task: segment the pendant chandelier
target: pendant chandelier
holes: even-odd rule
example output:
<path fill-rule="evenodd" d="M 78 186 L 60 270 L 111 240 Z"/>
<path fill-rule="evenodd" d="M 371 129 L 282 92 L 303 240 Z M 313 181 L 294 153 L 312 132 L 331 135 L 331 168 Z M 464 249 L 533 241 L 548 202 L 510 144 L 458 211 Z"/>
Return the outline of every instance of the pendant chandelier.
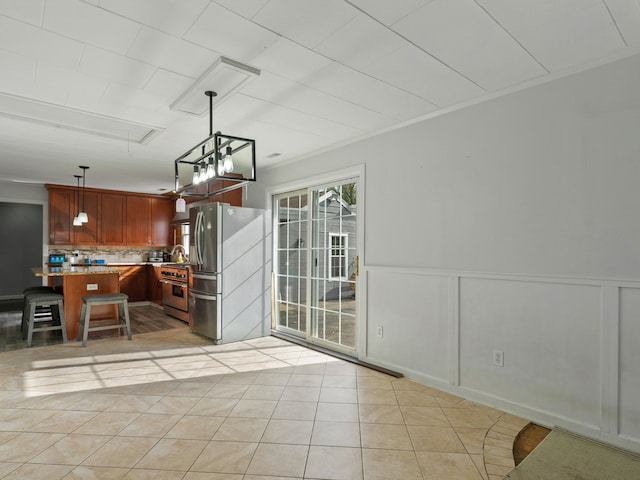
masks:
<path fill-rule="evenodd" d="M 77 215 L 73 220 L 73 226 L 81 226 L 84 224 L 88 223 L 88 216 L 85 210 L 85 192 L 86 170 L 91 167 L 85 166 L 79 166 L 83 171 L 83 175 L 74 175 L 77 180 L 77 188 L 76 193 L 77 199 L 76 204 L 78 205 L 79 211 Z M 80 181 L 80 178 L 82 178 L 82 206 L 80 209 L 80 189 L 79 185 Z"/>
<path fill-rule="evenodd" d="M 209 136 L 175 160 L 175 193 L 180 195 L 176 202 L 176 212 L 184 212 L 186 208 L 186 203 L 183 196 L 211 197 L 243 186 L 248 182 L 256 180 L 255 171 L 255 140 L 223 134 L 219 131 L 214 133 L 213 122 L 213 98 L 217 96 L 216 92 L 207 89 L 204 94 L 209 98 Z"/>

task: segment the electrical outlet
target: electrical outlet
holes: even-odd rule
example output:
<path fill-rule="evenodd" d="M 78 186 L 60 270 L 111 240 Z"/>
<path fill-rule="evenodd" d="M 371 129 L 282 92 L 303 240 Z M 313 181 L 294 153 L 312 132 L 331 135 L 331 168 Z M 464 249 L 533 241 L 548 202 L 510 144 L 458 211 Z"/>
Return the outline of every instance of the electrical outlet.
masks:
<path fill-rule="evenodd" d="M 380 338 L 384 337 L 383 336 L 383 327 L 381 326 L 377 326 L 377 336 Z"/>
<path fill-rule="evenodd" d="M 98 290 L 98 284 L 87 284 L 87 291 L 94 291 Z"/>
<path fill-rule="evenodd" d="M 501 367 L 504 367 L 504 352 L 500 350 L 495 350 L 494 348 L 493 353 L 493 365 Z"/>

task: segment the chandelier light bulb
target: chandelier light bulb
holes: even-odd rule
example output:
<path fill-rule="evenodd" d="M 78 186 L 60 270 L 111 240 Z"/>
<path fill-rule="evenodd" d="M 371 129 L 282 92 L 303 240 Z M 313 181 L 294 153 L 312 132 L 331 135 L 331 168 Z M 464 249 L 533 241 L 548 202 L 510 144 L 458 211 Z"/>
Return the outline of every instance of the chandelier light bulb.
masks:
<path fill-rule="evenodd" d="M 192 183 L 195 185 L 199 184 L 200 182 L 199 167 L 194 165 L 193 170 L 194 168 L 193 173 Z"/>
<path fill-rule="evenodd" d="M 227 146 L 226 149 L 226 153 L 224 159 L 224 168 L 226 172 L 232 172 L 234 167 L 233 162 L 232 154 L 232 150 L 231 146 Z"/>
<path fill-rule="evenodd" d="M 208 165 L 207 170 L 207 175 L 209 179 L 214 178 L 216 175 L 215 166 L 213 157 L 209 157 Z"/>

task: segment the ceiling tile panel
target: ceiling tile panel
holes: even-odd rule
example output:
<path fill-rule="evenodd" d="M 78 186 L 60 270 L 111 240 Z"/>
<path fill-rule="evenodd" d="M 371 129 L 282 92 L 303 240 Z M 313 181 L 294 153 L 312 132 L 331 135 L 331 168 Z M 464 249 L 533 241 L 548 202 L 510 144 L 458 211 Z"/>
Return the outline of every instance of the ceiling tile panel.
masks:
<path fill-rule="evenodd" d="M 329 94 L 398 120 L 404 121 L 424 115 L 437 110 L 436 106 L 416 96 L 349 68 L 338 64 L 332 64 L 319 72 L 311 80 L 306 83 L 310 86 Z"/>
<path fill-rule="evenodd" d="M 0 0 L 0 15 L 5 15 L 12 18 L 29 23 L 36 26 L 41 26 L 42 17 L 43 0 Z"/>
<path fill-rule="evenodd" d="M 290 79 L 302 82 L 314 76 L 317 72 L 331 63 L 331 60 L 285 38 L 280 38 L 275 44 L 266 49 L 260 54 L 251 60 L 251 65 L 265 71 L 271 72 L 280 76 Z"/>
<path fill-rule="evenodd" d="M 346 0 L 350 3 L 366 11 L 370 16 L 387 25 L 391 25 L 401 19 L 433 0 L 395 0 L 391 1 L 387 0 Z"/>
<path fill-rule="evenodd" d="M 252 18 L 260 24 L 294 41 L 311 48 L 318 44 L 342 27 L 359 14 L 358 10 L 342 0 L 304 1 L 289 0 L 272 0 Z"/>
<path fill-rule="evenodd" d="M 82 50 L 82 43 L 8 18 L 0 16 L 0 43 L 3 49 L 26 56 L 35 60 L 43 60 L 60 67 L 73 68 L 77 66 Z"/>
<path fill-rule="evenodd" d="M 124 57 L 105 50 L 94 47 L 87 46 L 84 51 L 78 70 L 87 75 L 103 79 L 112 80 L 121 83 L 143 88 L 154 74 L 156 67 L 131 58 Z"/>
<path fill-rule="evenodd" d="M 193 77 L 197 77 L 219 57 L 211 51 L 183 40 L 168 35 L 148 27 L 143 27 L 128 53 L 129 56 L 152 65 L 158 66 L 182 75 Z"/>
<path fill-rule="evenodd" d="M 87 95 L 100 97 L 105 91 L 110 81 L 85 74 L 75 70 L 65 69 L 50 65 L 45 62 L 38 62 L 36 69 L 36 74 L 35 78 L 36 82 L 42 85 L 47 85 L 68 91 L 73 90 Z"/>
<path fill-rule="evenodd" d="M 438 0 L 428 4 L 392 26 L 394 29 L 444 63 L 490 92 L 510 86 L 540 75 L 547 73 L 541 65 L 472 0 L 461 0 L 454 2 L 447 0 Z"/>
<path fill-rule="evenodd" d="M 625 41 L 629 46 L 640 47 L 640 3 L 636 0 L 605 0 L 605 2 L 623 36 Z"/>
<path fill-rule="evenodd" d="M 182 0 L 178 2 L 174 0 L 100 0 L 100 8 L 113 12 L 169 34 L 180 37 L 189 29 L 208 4 L 208 0 Z"/>
<path fill-rule="evenodd" d="M 234 60 L 246 63 L 269 46 L 276 42 L 279 36 L 270 31 L 215 3 L 211 3 L 185 35 L 185 39 L 219 53 Z"/>
<path fill-rule="evenodd" d="M 32 82 L 35 77 L 36 61 L 30 58 L 0 49 L 0 62 L 3 72 L 0 76 L 0 91 L 11 91 L 10 86 L 13 82 Z"/>
<path fill-rule="evenodd" d="M 182 94 L 195 80 L 195 79 L 174 73 L 161 68 L 158 68 L 144 88 L 144 90 L 164 96 L 172 99 L 167 106 L 176 98 Z"/>
<path fill-rule="evenodd" d="M 251 19 L 270 1 L 268 0 L 212 0 L 216 3 L 246 18 Z"/>
<path fill-rule="evenodd" d="M 141 26 L 137 23 L 106 11 L 86 4 L 78 0 L 58 0 L 47 2 L 45 6 L 43 28 L 83 42 L 118 53 L 124 54 L 130 46 Z M 84 21 L 77 21 L 79 16 Z"/>
<path fill-rule="evenodd" d="M 411 44 L 387 55 L 381 56 L 376 63 L 370 65 L 363 69 L 364 72 L 386 82 L 415 95 L 439 107 L 444 107 L 468 100 L 485 93 L 483 89 Z"/>
<path fill-rule="evenodd" d="M 400 36 L 387 27 L 364 15 L 359 15 L 327 38 L 317 46 L 317 50 L 327 56 L 343 64 L 359 69 L 378 61 L 380 56 L 389 55 L 403 46 L 405 42 Z"/>
<path fill-rule="evenodd" d="M 550 71 L 553 72 L 595 60 L 623 49 L 625 45 L 603 0 L 537 0 L 533 2 L 526 0 L 477 0 L 477 2 L 529 51 L 532 55 Z"/>

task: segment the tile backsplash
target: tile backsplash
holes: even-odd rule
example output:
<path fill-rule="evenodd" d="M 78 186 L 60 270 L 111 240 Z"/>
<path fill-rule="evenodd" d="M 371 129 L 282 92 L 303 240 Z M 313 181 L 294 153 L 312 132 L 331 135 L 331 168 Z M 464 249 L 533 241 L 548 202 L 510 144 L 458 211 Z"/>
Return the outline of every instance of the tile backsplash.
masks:
<path fill-rule="evenodd" d="M 56 253 L 60 253 L 72 258 L 71 262 L 81 263 L 85 263 L 88 258 L 92 261 L 99 260 L 103 260 L 107 263 L 133 263 L 146 262 L 151 251 L 157 252 L 158 251 L 168 255 L 170 250 L 166 248 L 157 248 L 153 249 L 142 247 L 72 247 L 57 247 L 51 246 L 48 250 L 49 254 Z"/>

